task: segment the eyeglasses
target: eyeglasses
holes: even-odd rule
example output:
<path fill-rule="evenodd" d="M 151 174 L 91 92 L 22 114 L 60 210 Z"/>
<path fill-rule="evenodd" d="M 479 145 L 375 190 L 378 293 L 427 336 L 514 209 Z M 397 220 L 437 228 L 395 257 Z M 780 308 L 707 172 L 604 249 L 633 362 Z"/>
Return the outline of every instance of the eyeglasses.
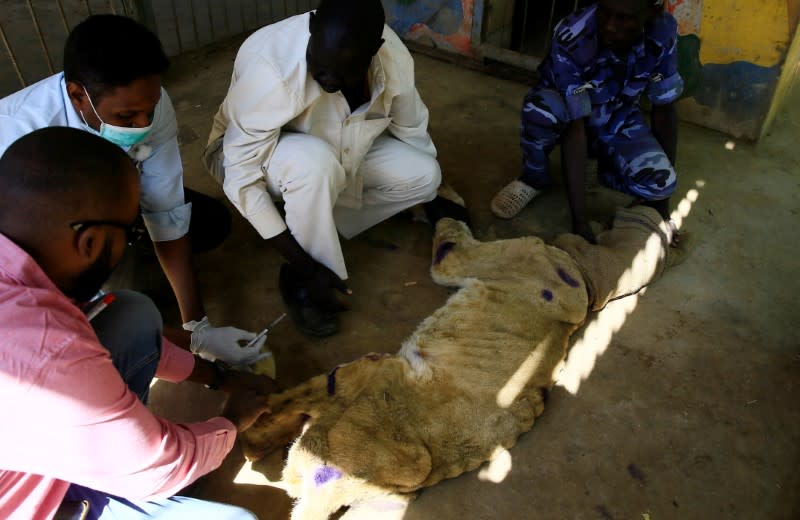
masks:
<path fill-rule="evenodd" d="M 71 229 L 79 233 L 90 227 L 97 226 L 110 226 L 122 229 L 125 231 L 127 245 L 132 245 L 139 241 L 147 231 L 140 219 L 138 218 L 131 224 L 126 224 L 114 221 L 106 220 L 92 220 L 79 222 L 70 224 Z"/>

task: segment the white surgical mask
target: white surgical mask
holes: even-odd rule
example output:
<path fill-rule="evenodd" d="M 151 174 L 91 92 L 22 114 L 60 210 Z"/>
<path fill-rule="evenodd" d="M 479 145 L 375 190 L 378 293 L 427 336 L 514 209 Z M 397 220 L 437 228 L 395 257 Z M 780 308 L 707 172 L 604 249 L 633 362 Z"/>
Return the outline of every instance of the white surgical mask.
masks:
<path fill-rule="evenodd" d="M 99 134 L 90 126 L 81 112 L 81 117 L 88 128 L 110 142 L 119 146 L 127 148 L 140 142 L 149 134 L 152 129 L 152 123 L 146 127 L 137 128 L 116 126 L 105 123 L 97 112 L 89 95 L 84 86 L 83 87 L 92 109 L 96 116 L 101 122 Z"/>

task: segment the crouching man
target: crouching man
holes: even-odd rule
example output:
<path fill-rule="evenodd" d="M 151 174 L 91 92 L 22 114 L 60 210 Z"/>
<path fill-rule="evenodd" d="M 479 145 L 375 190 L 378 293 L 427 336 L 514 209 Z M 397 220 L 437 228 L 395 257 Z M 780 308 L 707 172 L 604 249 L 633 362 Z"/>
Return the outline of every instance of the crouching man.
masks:
<path fill-rule="evenodd" d="M 229 371 L 196 356 L 163 338 L 161 316 L 148 297 L 124 290 L 98 314 L 77 306 L 95 294 L 122 256 L 127 244 L 142 234 L 137 224 L 141 179 L 133 162 L 122 149 L 90 133 L 72 128 L 50 127 L 30 133 L 11 144 L 0 159 L 0 395 L 0 414 L 5 420 L 0 432 L 0 518 L 45 519 L 88 507 L 88 518 L 181 518 L 253 519 L 254 515 L 237 507 L 172 496 L 197 478 L 217 468 L 233 446 L 237 434 L 267 410 L 267 397 L 275 384 L 269 378 Z M 176 424 L 153 415 L 145 405 L 151 380 L 156 376 L 169 381 L 193 380 L 224 391 L 229 395 L 222 416 L 192 424 Z"/>
<path fill-rule="evenodd" d="M 670 226 L 670 241 L 675 241 L 677 231 L 669 213 L 669 200 L 676 187 L 677 177 L 674 167 L 677 148 L 677 118 L 674 103 L 683 91 L 683 82 L 677 70 L 677 24 L 672 16 L 664 12 L 663 0 L 600 0 L 595 4 L 566 18 L 555 27 L 550 53 L 539 68 L 539 83 L 525 96 L 521 119 L 521 144 L 523 152 L 523 174 L 499 192 L 490 203 L 493 213 L 500 218 L 511 218 L 551 185 L 547 159 L 555 145 L 560 143 L 564 176 L 572 219 L 573 231 L 591 242 L 595 240 L 586 215 L 584 176 L 588 157 L 597 158 L 600 181 L 608 187 L 627 194 L 657 210 Z M 649 127 L 638 104 L 643 93 L 653 105 Z"/>
<path fill-rule="evenodd" d="M 280 291 L 299 330 L 313 336 L 326 336 L 338 332 L 338 310 L 343 309 L 334 294 L 349 294 L 348 275 L 338 235 L 350 238 L 403 210 L 420 203 L 447 204 L 436 196 L 441 177 L 434 146 L 428 132 L 428 111 L 415 88 L 413 59 L 396 34 L 384 24 L 384 12 L 379 0 L 322 0 L 317 10 L 259 29 L 243 44 L 236 58 L 230 88 L 215 118 L 205 155 L 205 163 L 232 202 L 265 240 L 275 247 L 288 263 L 281 267 Z M 276 208 L 272 199 L 284 201 L 285 217 Z"/>

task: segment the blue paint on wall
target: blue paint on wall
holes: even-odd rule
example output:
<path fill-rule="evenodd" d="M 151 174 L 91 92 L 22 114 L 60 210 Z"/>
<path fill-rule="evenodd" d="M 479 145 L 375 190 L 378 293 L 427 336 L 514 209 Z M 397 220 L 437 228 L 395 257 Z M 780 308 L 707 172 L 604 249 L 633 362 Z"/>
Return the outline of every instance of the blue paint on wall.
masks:
<path fill-rule="evenodd" d="M 382 0 L 386 12 L 387 22 L 393 30 L 402 37 L 408 33 L 413 25 L 423 23 L 439 34 L 446 35 L 452 34 L 458 31 L 464 14 L 460 0 Z"/>
<path fill-rule="evenodd" d="M 682 97 L 692 97 L 699 103 L 736 120 L 751 120 L 761 118 L 769 109 L 773 93 L 779 80 L 781 71 L 780 66 L 766 67 L 743 61 L 739 61 L 726 64 L 704 64 L 700 62 L 701 39 L 696 35 L 679 36 L 678 44 L 679 60 L 679 71 L 685 83 L 684 91 Z"/>
<path fill-rule="evenodd" d="M 706 64 L 702 66 L 700 83 L 696 89 L 694 96 L 698 103 L 712 107 L 736 119 L 751 119 L 762 116 L 768 112 L 774 92 L 780 77 L 781 70 L 779 66 L 771 67 L 763 67 L 747 62 L 740 61 L 727 64 Z"/>

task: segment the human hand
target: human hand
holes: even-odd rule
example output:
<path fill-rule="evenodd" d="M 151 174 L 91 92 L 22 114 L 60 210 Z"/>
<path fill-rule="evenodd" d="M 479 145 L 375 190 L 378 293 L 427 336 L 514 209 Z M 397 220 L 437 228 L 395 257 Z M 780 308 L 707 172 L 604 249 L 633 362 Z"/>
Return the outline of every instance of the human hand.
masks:
<path fill-rule="evenodd" d="M 211 361 L 220 360 L 232 366 L 243 366 L 252 364 L 270 355 L 272 355 L 268 352 L 261 354 L 261 349 L 266 341 L 266 337 L 262 337 L 252 345 L 241 346 L 240 342 L 250 342 L 258 336 L 254 333 L 233 327 L 213 327 L 205 316 L 200 322 L 192 321 L 184 324 L 183 328 L 192 332 L 190 350 L 202 358 Z"/>
<path fill-rule="evenodd" d="M 272 413 L 268 401 L 269 395 L 278 391 L 278 387 L 274 380 L 268 377 L 245 372 L 227 372 L 224 382 L 219 388 L 229 395 L 221 415 L 233 422 L 239 432 L 244 431 L 254 424 L 257 419 L 265 413 Z"/>
<path fill-rule="evenodd" d="M 587 221 L 583 221 L 585 222 L 574 224 L 573 227 L 573 233 L 578 235 L 582 237 L 591 244 L 597 244 L 597 240 L 591 227 Z"/>
<path fill-rule="evenodd" d="M 333 290 L 349 296 L 352 292 L 344 281 L 330 269 L 317 261 L 313 261 L 308 265 L 300 270 L 300 274 L 308 291 L 309 298 L 313 304 L 331 312 L 340 312 L 348 309 L 347 305 L 339 301 L 334 295 Z"/>
<path fill-rule="evenodd" d="M 266 413 L 271 413 L 271 409 L 268 402 L 268 396 L 260 395 L 253 390 L 244 390 L 233 393 L 229 396 L 221 415 L 232 422 L 236 428 L 238 432 L 243 432 L 253 425 L 260 416 Z"/>

